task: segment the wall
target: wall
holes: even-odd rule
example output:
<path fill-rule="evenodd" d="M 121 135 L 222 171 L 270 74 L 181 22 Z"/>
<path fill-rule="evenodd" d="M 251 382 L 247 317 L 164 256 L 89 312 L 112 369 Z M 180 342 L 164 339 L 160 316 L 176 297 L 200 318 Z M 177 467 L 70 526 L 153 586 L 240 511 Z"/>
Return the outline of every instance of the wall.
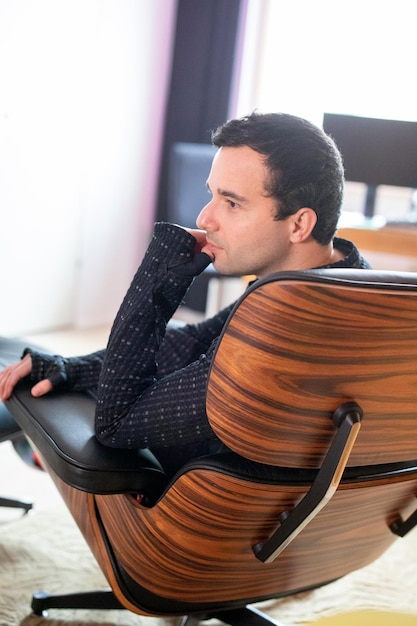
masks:
<path fill-rule="evenodd" d="M 110 323 L 147 244 L 153 220 L 167 80 L 170 67 L 175 0 L 16 0 L 0 0 L 0 290 L 2 297 L 0 312 L 0 334 L 11 336 L 71 325 L 83 327 Z"/>

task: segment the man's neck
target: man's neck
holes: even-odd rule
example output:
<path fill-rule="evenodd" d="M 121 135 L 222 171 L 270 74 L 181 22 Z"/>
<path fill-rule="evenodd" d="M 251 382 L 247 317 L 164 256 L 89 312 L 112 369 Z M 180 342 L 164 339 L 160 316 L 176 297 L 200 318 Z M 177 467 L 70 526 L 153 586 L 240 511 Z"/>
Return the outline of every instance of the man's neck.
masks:
<path fill-rule="evenodd" d="M 319 244 L 318 242 L 314 241 L 309 244 L 300 246 L 294 249 L 294 253 L 291 259 L 291 266 L 285 269 L 301 270 L 322 267 L 333 264 L 344 259 L 345 257 L 343 252 L 333 246 L 333 242 L 326 245 Z"/>

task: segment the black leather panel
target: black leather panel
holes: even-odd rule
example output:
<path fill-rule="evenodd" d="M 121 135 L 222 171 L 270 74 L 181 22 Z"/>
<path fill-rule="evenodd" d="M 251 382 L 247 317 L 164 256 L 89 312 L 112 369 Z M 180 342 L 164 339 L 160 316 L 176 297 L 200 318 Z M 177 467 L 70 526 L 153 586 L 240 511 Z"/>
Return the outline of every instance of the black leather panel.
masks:
<path fill-rule="evenodd" d="M 166 478 L 159 463 L 149 450 L 125 450 L 108 448 L 99 443 L 94 434 L 94 400 L 86 395 L 73 393 L 53 393 L 40 398 L 33 398 L 30 393 L 31 384 L 27 381 L 22 381 L 17 387 L 13 396 L 7 403 L 8 408 L 24 432 L 53 471 L 66 483 L 81 490 L 100 494 L 121 493 L 146 493 L 164 488 Z"/>

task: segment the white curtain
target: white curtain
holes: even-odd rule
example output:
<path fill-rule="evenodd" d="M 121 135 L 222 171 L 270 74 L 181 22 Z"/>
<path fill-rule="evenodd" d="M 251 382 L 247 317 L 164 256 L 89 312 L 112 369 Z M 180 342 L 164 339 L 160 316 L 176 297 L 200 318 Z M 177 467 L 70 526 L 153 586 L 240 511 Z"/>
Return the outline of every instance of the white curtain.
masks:
<path fill-rule="evenodd" d="M 171 0 L 0 0 L 0 289 L 2 296 L 0 311 L 0 335 L 12 336 L 72 325 L 86 326 L 110 324 L 147 244 L 155 210 L 155 192 L 176 5 Z"/>

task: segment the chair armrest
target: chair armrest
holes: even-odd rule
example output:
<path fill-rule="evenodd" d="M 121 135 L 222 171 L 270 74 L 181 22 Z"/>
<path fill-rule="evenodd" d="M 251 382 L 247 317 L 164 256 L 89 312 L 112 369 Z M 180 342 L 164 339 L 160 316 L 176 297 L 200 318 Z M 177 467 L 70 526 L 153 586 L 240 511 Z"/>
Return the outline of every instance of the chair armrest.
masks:
<path fill-rule="evenodd" d="M 253 548 L 256 557 L 263 562 L 270 563 L 278 556 L 328 503 L 336 491 L 340 482 L 352 449 L 359 431 L 363 414 L 361 407 L 356 402 L 352 401 L 340 405 L 333 414 L 332 418 L 338 429 L 329 448 L 310 490 L 292 510 L 282 512 L 279 518 L 279 526 L 266 542 L 257 544 Z"/>
<path fill-rule="evenodd" d="M 7 402 L 8 409 L 45 462 L 60 479 L 71 486 L 86 492 L 103 494 L 124 493 L 134 493 L 159 494 L 163 489 L 167 481 L 161 465 L 149 450 L 126 450 L 109 448 L 101 444 L 94 435 L 94 419 L 95 401 L 87 395 L 79 393 L 52 393 L 40 398 L 34 398 L 30 392 L 31 384 L 27 379 L 16 385 L 14 394 Z"/>

